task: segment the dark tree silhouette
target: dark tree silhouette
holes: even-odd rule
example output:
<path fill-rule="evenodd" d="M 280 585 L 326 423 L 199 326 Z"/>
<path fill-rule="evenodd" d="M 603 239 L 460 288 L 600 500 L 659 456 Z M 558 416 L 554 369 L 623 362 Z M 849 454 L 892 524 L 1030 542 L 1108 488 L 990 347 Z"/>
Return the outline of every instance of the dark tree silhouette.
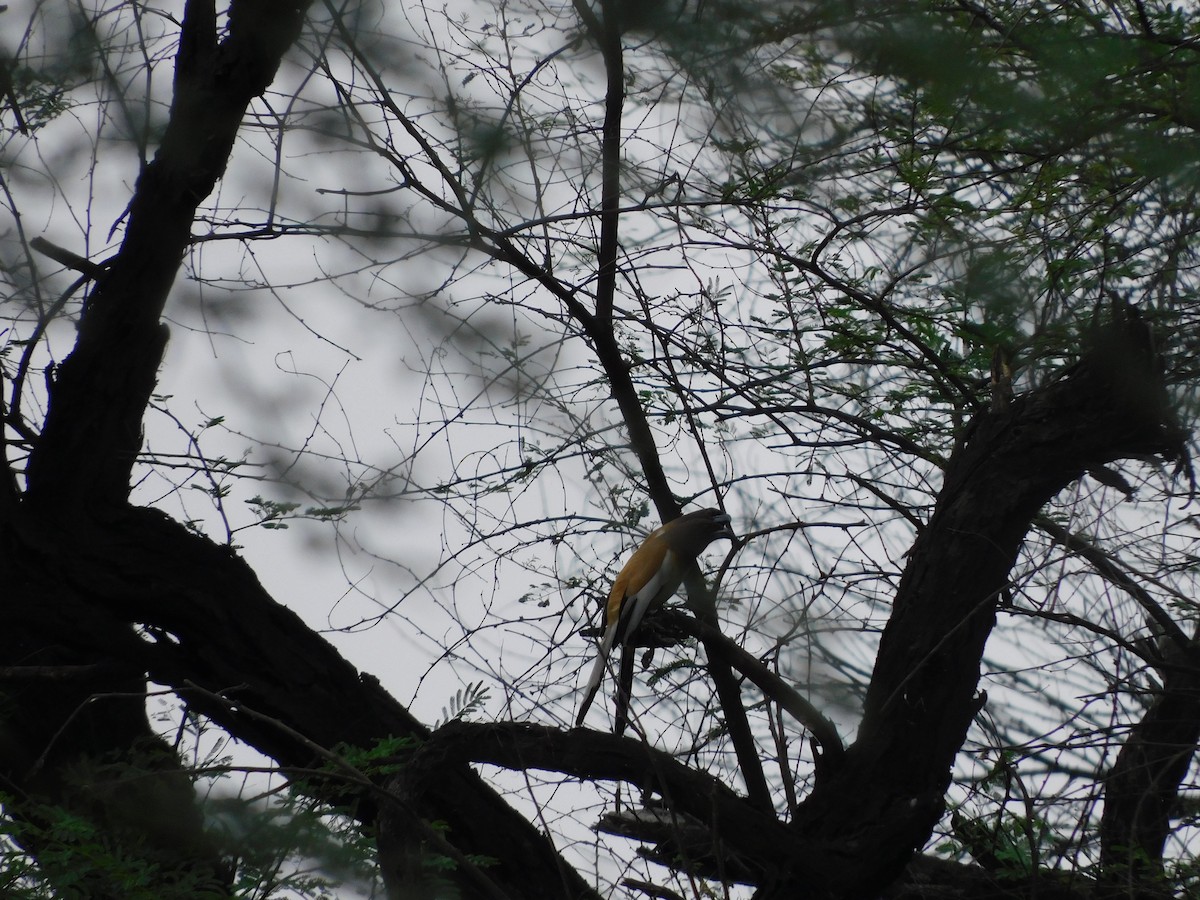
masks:
<path fill-rule="evenodd" d="M 239 854 L 206 821 L 192 769 L 146 713 L 152 684 L 166 688 L 185 709 L 270 759 L 279 774 L 371 837 L 392 897 L 580 898 L 606 895 L 559 829 L 517 801 L 500 768 L 554 784 L 625 782 L 642 800 L 605 808 L 597 828 L 641 842 L 645 856 L 701 897 L 707 881 L 763 897 L 1171 897 L 1195 883 L 1182 830 L 1200 723 L 1189 539 L 1135 522 L 1111 542 L 1070 520 L 1073 508 L 1133 493 L 1130 470 L 1167 496 L 1192 489 L 1189 459 L 1194 183 L 1194 17 L 1160 4 L 1076 4 L 1019 15 L 1002 3 L 714 5 L 633 14 L 616 0 L 536 8 L 524 32 L 509 9 L 465 36 L 461 55 L 431 43 L 449 97 L 435 126 L 411 111 L 362 26 L 340 7 L 189 0 L 178 28 L 171 102 L 157 148 L 133 186 L 116 253 L 100 263 L 29 241 L 80 277 L 5 362 L 5 476 L 0 487 L 0 794 L 16 847 L 63 896 L 128 897 L 134 868 L 156 896 L 236 896 Z M 511 396 L 541 400 L 564 425 L 521 440 L 519 458 L 412 491 L 450 508 L 498 561 L 507 528 L 477 525 L 492 504 L 549 470 L 568 483 L 580 457 L 614 519 L 673 518 L 705 493 L 744 513 L 739 541 L 710 580 L 699 566 L 686 579 L 686 608 L 656 615 L 639 636 L 661 665 L 631 699 L 634 736 L 568 727 L 571 697 L 549 691 L 585 647 L 567 610 L 556 610 L 541 690 L 513 681 L 512 694 L 543 697 L 485 724 L 459 715 L 434 730 L 272 595 L 234 547 L 134 497 L 169 332 L 163 314 L 188 252 L 209 238 L 404 244 L 389 266 L 446 265 L 445 281 L 419 301 L 503 268 L 510 294 L 479 287 L 479 309 L 520 309 L 581 355 L 586 384 L 548 387 L 518 343 L 495 352 L 497 375 L 530 382 Z M 306 56 L 337 96 L 311 130 L 364 150 L 412 205 L 360 228 L 356 203 L 378 192 L 343 189 L 344 220 L 213 224 L 211 201 L 243 134 L 290 54 Z M 1092 690 L 1112 703 L 1110 721 L 1088 733 L 1066 695 L 992 701 L 990 690 L 1021 694 L 1023 666 L 994 651 L 999 622 L 1014 620 L 1066 650 L 1049 662 L 1098 660 Z M 33 353 L 74 290 L 87 286 L 70 353 L 35 387 Z M 522 549 L 593 537 L 587 514 L 521 518 Z M 682 140 L 655 154 L 669 104 L 707 124 L 688 172 Z M 783 475 L 721 448 L 720 428 L 745 442 L 797 451 Z M 707 282 L 712 252 L 754 261 L 740 300 Z M 1086 597 L 1113 592 L 1120 615 L 1073 608 L 1059 557 L 1086 570 Z M 804 613 L 829 591 L 826 623 L 879 634 L 864 652 L 821 635 Z M 7 96 L 37 140 L 31 77 L 16 69 Z M 1024 702 L 1079 725 L 1079 739 L 1024 723 Z M 843 694 L 798 676 L 790 660 L 803 645 Z M 572 53 L 599 91 L 586 111 L 566 83 Z M 1022 764 L 1037 769 L 1045 791 L 1013 817 Z M 841 546 L 773 544 L 823 529 L 852 536 Z M 790 627 L 740 610 L 730 597 L 794 613 Z M 648 287 L 662 270 L 691 272 L 696 289 Z M 466 88 L 481 73 L 503 100 L 497 113 Z M 778 111 L 808 91 L 814 114 L 797 125 Z M 465 400 L 430 419 L 448 432 L 475 407 Z M 821 480 L 794 516 L 794 477 Z M 1104 811 L 1072 833 L 1067 821 L 1098 799 Z M 678 891 L 629 877 L 627 889 L 668 898 Z M 98 844 L 122 866 L 77 865 Z M 618 431 L 578 410 L 590 402 L 614 413 Z M 846 570 L 852 547 L 879 569 Z M 965 772 L 963 759 L 991 756 L 985 774 Z M 1104 97 L 1064 116 L 1063 98 Z M 901 558 L 883 561 L 887 546 L 912 537 Z M 547 83 L 561 110 L 528 95 Z M 536 33 L 554 39 L 530 52 L 521 38 Z M 480 347 L 501 342 L 480 326 Z"/>

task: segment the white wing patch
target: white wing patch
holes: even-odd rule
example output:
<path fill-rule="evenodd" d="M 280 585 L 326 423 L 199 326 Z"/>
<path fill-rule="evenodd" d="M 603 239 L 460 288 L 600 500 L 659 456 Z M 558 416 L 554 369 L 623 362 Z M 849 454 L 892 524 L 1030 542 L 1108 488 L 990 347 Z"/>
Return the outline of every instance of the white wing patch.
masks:
<path fill-rule="evenodd" d="M 664 602 L 679 586 L 679 568 L 676 554 L 668 548 L 659 568 L 640 590 L 626 599 L 622 606 L 619 618 L 608 625 L 599 644 L 597 655 L 585 689 L 584 698 L 577 716 L 576 726 L 581 725 L 602 681 L 618 631 L 624 637 L 634 633 L 653 604 Z"/>
<path fill-rule="evenodd" d="M 638 628 L 650 607 L 656 600 L 660 603 L 666 600 L 679 587 L 677 557 L 673 550 L 667 549 L 660 566 L 651 578 L 634 594 L 630 595 L 623 605 L 620 620 L 623 624 L 621 631 L 623 637 L 630 635 Z"/>

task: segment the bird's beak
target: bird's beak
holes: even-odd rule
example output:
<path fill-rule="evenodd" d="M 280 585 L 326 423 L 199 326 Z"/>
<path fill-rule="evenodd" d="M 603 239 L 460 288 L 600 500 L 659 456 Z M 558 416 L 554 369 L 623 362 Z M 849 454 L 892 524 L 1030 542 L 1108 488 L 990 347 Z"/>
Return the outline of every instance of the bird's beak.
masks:
<path fill-rule="evenodd" d="M 722 524 L 723 527 L 715 533 L 714 539 L 725 537 L 733 541 L 737 540 L 736 535 L 731 527 L 731 516 L 722 514 L 713 518 L 714 523 Z"/>

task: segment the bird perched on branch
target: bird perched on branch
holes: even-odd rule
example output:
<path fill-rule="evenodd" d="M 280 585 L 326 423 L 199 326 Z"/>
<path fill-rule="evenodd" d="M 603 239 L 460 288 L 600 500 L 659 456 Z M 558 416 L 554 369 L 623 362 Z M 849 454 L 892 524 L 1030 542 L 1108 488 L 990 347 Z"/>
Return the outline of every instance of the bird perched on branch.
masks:
<path fill-rule="evenodd" d="M 603 611 L 603 632 L 597 657 L 587 684 L 584 698 L 576 719 L 576 725 L 581 726 L 597 692 L 614 645 L 619 642 L 626 648 L 649 610 L 659 607 L 678 590 L 689 567 L 712 541 L 723 537 L 733 540 L 735 536 L 730 526 L 730 517 L 718 509 L 707 508 L 680 516 L 654 530 L 630 557 L 616 578 Z M 621 682 L 618 686 L 617 734 L 624 731 L 624 709 L 629 688 L 623 664 Z M 627 650 L 628 680 L 632 678 L 632 656 Z"/>

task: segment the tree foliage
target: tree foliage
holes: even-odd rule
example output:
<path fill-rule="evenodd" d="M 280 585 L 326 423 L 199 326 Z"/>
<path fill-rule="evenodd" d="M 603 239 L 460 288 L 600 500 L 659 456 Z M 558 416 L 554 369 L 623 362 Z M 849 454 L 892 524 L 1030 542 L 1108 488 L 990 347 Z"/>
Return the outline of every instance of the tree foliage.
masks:
<path fill-rule="evenodd" d="M 188 1 L 181 19 L 158 7 L 36 6 L 6 68 L 3 404 L 6 475 L 0 490 L 0 779 L 9 890 L 32 896 L 320 896 L 372 855 L 391 896 L 592 897 L 620 884 L 632 896 L 880 897 L 1171 897 L 1195 887 L 1195 749 L 1200 731 L 1192 468 L 1200 23 L 1194 9 L 1165 2 L 591 3 L 508 2 L 448 8 Z M 689 575 L 684 598 L 640 631 L 630 736 L 569 727 L 601 596 L 638 535 L 694 504 L 726 508 L 740 538 Z M 330 548 L 319 568 L 345 579 L 334 597 L 285 576 L 311 561 L 278 562 L 306 539 Z M 259 756 L 224 755 L 224 734 Z M 260 805 L 283 780 L 291 800 Z M 403 654 L 367 641 L 386 631 Z M 173 699 L 159 722 L 156 685 Z"/>

